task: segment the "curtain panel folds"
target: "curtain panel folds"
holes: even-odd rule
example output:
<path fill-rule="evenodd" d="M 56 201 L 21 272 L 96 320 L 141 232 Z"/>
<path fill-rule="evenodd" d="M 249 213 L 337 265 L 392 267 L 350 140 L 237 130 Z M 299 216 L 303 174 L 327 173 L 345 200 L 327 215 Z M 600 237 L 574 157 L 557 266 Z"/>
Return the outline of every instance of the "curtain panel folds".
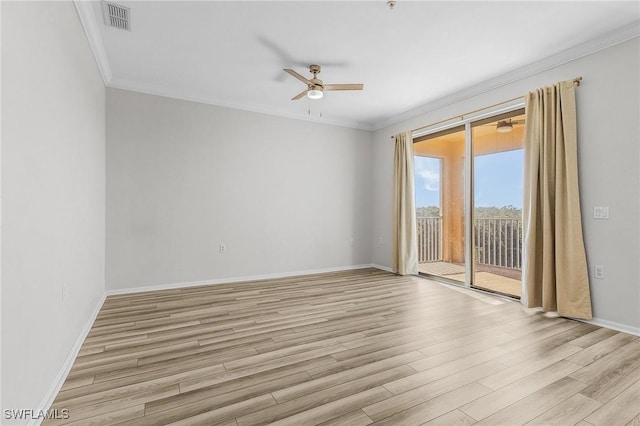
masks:
<path fill-rule="evenodd" d="M 523 285 L 523 303 L 529 307 L 540 307 L 546 311 L 556 311 L 562 316 L 586 319 L 592 319 L 592 314 L 588 270 L 583 239 L 578 179 L 576 105 L 574 81 L 565 81 L 530 93 L 526 96 L 525 165 L 524 189 L 525 195 L 523 214 L 525 227 Z"/>
<path fill-rule="evenodd" d="M 392 258 L 394 272 L 401 275 L 417 274 L 417 267 L 418 263 L 417 251 L 416 216 L 415 210 L 413 140 L 411 132 L 405 132 L 395 136 L 395 142 L 393 178 L 393 214 L 394 220 L 393 251 Z"/>

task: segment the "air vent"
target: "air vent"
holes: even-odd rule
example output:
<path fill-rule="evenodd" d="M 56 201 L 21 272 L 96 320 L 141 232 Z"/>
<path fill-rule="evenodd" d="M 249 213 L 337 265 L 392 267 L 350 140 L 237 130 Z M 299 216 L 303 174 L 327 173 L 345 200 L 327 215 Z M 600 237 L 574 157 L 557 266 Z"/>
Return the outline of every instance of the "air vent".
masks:
<path fill-rule="evenodd" d="M 112 27 L 129 31 L 131 31 L 130 26 L 130 9 L 114 3 L 110 2 L 102 1 L 104 19 L 105 25 Z"/>

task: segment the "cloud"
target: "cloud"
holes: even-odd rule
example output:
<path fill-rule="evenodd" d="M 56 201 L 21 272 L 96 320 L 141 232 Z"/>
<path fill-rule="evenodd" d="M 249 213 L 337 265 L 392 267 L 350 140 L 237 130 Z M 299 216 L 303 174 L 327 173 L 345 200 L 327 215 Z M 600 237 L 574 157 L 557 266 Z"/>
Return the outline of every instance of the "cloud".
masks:
<path fill-rule="evenodd" d="M 420 170 L 418 173 L 419 177 L 423 179 L 423 185 L 424 189 L 431 191 L 438 191 L 440 188 L 440 177 L 439 173 L 432 170 Z"/>
<path fill-rule="evenodd" d="M 416 157 L 415 166 L 415 176 L 421 180 L 421 184 L 420 186 L 428 191 L 440 191 L 440 161 L 434 158 Z"/>

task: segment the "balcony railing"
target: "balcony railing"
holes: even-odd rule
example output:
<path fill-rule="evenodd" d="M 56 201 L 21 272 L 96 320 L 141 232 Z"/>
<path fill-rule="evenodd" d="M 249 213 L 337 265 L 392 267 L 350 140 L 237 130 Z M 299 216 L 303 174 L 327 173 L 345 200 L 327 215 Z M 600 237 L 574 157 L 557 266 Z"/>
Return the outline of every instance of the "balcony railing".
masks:
<path fill-rule="evenodd" d="M 475 261 L 479 264 L 519 270 L 521 270 L 522 260 L 522 220 L 515 218 L 481 218 L 474 220 L 474 251 Z"/>
<path fill-rule="evenodd" d="M 421 263 L 442 260 L 442 217 L 419 217 L 417 221 L 418 247 L 418 262 Z"/>
<path fill-rule="evenodd" d="M 480 218 L 474 220 L 474 261 L 480 264 L 517 270 L 521 270 L 522 260 L 522 220 L 517 218 L 499 218 Z M 443 260 L 442 253 L 442 217 L 421 217 L 417 219 L 418 247 L 418 259 L 419 263 Z"/>

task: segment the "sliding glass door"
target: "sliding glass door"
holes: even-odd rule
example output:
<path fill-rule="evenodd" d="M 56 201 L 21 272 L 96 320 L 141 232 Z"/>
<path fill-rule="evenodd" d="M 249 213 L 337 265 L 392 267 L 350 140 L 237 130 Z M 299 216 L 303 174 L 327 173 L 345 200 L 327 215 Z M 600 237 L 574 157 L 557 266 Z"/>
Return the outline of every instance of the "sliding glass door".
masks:
<path fill-rule="evenodd" d="M 464 283 L 466 274 L 465 249 L 465 199 L 464 195 L 465 167 L 465 127 L 457 127 L 444 132 L 433 134 L 414 142 L 416 202 L 416 215 L 417 219 L 419 268 L 420 273 L 436 276 Z"/>
<path fill-rule="evenodd" d="M 522 259 L 522 191 L 524 116 L 521 109 L 436 131 L 414 138 L 417 237 L 420 274 L 488 291 L 519 297 Z"/>
<path fill-rule="evenodd" d="M 476 123 L 472 126 L 473 168 L 473 277 L 471 285 L 481 289 L 517 297 L 521 296 L 523 172 L 524 116 L 508 114 L 501 117 L 495 117 Z"/>

